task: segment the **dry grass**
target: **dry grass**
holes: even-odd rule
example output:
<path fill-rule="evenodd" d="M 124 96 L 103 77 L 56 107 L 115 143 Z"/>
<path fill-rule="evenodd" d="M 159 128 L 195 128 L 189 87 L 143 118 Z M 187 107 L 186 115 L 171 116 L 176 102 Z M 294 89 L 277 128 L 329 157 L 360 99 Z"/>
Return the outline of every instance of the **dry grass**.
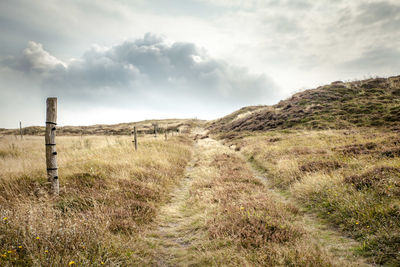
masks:
<path fill-rule="evenodd" d="M 350 266 L 358 262 L 351 258 L 351 253 L 338 256 L 325 243 L 321 243 L 311 228 L 306 225 L 303 212 L 293 205 L 283 201 L 265 186 L 263 182 L 254 175 L 246 161 L 233 151 L 214 140 L 204 137 L 204 133 L 194 133 L 198 138 L 193 151 L 191 140 L 184 136 L 176 136 L 166 141 L 152 137 L 142 138 L 138 151 L 134 152 L 130 137 L 58 137 L 61 192 L 60 197 L 54 198 L 48 195 L 45 175 L 43 138 L 30 137 L 18 142 L 11 137 L 3 138 L 0 144 L 1 157 L 0 186 L 0 266 L 56 266 L 60 265 L 111 266 L 341 266 Z M 351 164 L 336 160 L 340 166 L 319 163 L 328 161 L 310 157 L 311 167 L 301 170 L 307 162 L 294 163 L 288 170 L 303 173 L 310 182 L 306 184 L 298 184 L 302 179 L 289 180 L 285 188 L 296 185 L 292 190 L 299 190 L 299 200 L 326 184 L 321 180 L 314 179 L 318 173 L 317 166 L 324 166 L 325 177 L 330 177 Z M 276 137 L 262 135 L 237 139 L 237 147 L 250 154 L 250 140 L 256 141 L 263 137 L 269 145 L 285 141 L 286 136 Z M 312 149 L 305 149 L 304 144 L 295 149 L 293 155 L 311 155 Z M 362 181 L 369 186 L 375 182 L 357 176 L 347 186 L 356 188 L 356 181 Z M 393 179 L 391 171 L 387 177 L 388 184 Z M 328 155 L 328 149 L 315 149 Z M 276 156 L 276 162 L 283 166 L 280 159 Z M 290 158 L 284 158 L 283 162 L 290 162 Z"/>
<path fill-rule="evenodd" d="M 359 241 L 361 245 L 358 249 L 361 254 L 369 256 L 372 262 L 394 266 L 400 264 L 399 252 L 400 248 L 400 159 L 397 153 L 400 148 L 400 140 L 397 133 L 370 128 L 349 130 L 303 131 L 290 130 L 261 133 L 248 133 L 224 134 L 226 144 L 239 150 L 258 168 L 263 171 L 269 179 L 271 187 L 289 195 L 291 199 L 296 200 L 326 220 L 335 227 Z"/>
<path fill-rule="evenodd" d="M 198 231 L 202 232 L 202 240 L 192 243 L 190 248 L 195 249 L 196 260 L 192 265 L 199 266 L 326 266 L 350 265 L 345 260 L 336 258 L 317 242 L 301 224 L 301 216 L 298 209 L 277 199 L 251 171 L 245 160 L 240 158 L 227 148 L 210 139 L 199 139 L 199 144 L 203 150 L 200 157 L 193 170 L 194 180 L 191 187 L 188 202 L 190 212 L 204 214 L 203 219 L 196 224 Z"/>
<path fill-rule="evenodd" d="M 87 126 L 58 126 L 58 134 L 78 136 L 83 135 L 130 135 L 135 125 L 139 134 L 154 134 L 154 124 L 158 125 L 158 133 L 164 133 L 165 131 L 177 133 L 178 132 L 186 132 L 196 125 L 204 124 L 206 122 L 196 119 L 166 119 L 162 120 L 148 120 L 136 122 L 113 124 L 102 124 Z M 31 126 L 22 128 L 23 135 L 44 135 L 45 130 L 45 126 Z M 18 136 L 20 133 L 19 129 L 4 129 L 0 128 L 0 135 L 13 135 Z"/>
<path fill-rule="evenodd" d="M 139 151 L 135 152 L 130 137 L 108 137 L 93 136 L 89 137 L 58 137 L 58 153 L 60 184 L 61 191 L 59 198 L 53 198 L 47 194 L 44 153 L 44 139 L 39 137 L 27 137 L 22 141 L 18 141 L 11 137 L 3 137 L 0 142 L 0 266 L 65 266 L 71 263 L 88 266 L 113 265 L 127 266 L 134 264 L 135 254 L 138 250 L 136 243 L 138 233 L 147 227 L 146 225 L 154 220 L 161 204 L 166 201 L 171 190 L 182 177 L 186 165 L 191 156 L 191 142 L 187 137 L 181 136 L 171 137 L 167 142 L 160 138 L 141 138 L 139 145 Z"/>

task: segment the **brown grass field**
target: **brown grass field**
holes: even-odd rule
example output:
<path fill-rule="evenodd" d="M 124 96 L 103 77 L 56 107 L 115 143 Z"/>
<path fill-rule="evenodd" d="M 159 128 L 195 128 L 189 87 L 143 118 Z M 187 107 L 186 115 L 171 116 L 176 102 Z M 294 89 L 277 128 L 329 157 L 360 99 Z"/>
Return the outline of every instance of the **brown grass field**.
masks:
<path fill-rule="evenodd" d="M 0 213 L 2 221 L 0 225 L 0 266 L 271 266 L 366 266 L 376 263 L 396 264 L 398 260 L 394 252 L 398 247 L 394 233 L 398 233 L 397 207 L 398 185 L 392 175 L 399 167 L 399 161 L 387 152 L 396 153 L 397 140 L 391 133 L 353 132 L 351 136 L 342 131 L 248 133 L 219 136 L 226 145 L 208 137 L 203 130 L 196 127 L 191 135 L 170 136 L 166 142 L 163 137 L 146 136 L 141 138 L 138 152 L 134 151 L 130 136 L 86 136 L 82 137 L 60 136 L 58 140 L 61 192 L 59 197 L 49 196 L 46 182 L 43 137 L 25 136 L 23 140 L 16 140 L 13 136 L 3 137 L 0 144 Z M 390 171 L 384 183 L 366 180 L 365 175 L 382 165 L 386 166 Z M 361 143 L 371 139 L 366 146 L 348 146 L 354 138 Z M 266 178 L 252 168 L 264 171 Z M 368 144 L 384 142 L 385 146 Z M 371 162 L 371 156 L 380 159 Z"/>
<path fill-rule="evenodd" d="M 260 133 L 227 133 L 220 135 L 225 144 L 238 151 L 256 168 L 268 178 L 269 187 L 273 190 L 278 192 L 287 199 L 305 208 L 309 212 L 316 214 L 328 224 L 344 235 L 351 237 L 360 242 L 356 253 L 369 257 L 369 262 L 391 266 L 398 266 L 400 259 L 400 141 L 398 132 L 388 131 L 370 128 L 363 129 L 311 131 L 303 130 L 285 130 Z"/>
<path fill-rule="evenodd" d="M 60 188 L 60 196 L 53 198 L 47 194 L 43 137 L 25 136 L 22 142 L 11 137 L 2 137 L 0 144 L 0 266 L 66 266 L 70 263 L 87 266 L 114 265 L 128 266 L 132 264 L 130 255 L 136 251 L 136 247 L 132 245 L 137 233 L 144 230 L 153 219 L 161 204 L 166 201 L 169 193 L 181 178 L 186 165 L 191 156 L 191 140 L 184 136 L 170 137 L 168 141 L 164 141 L 164 137 L 157 138 L 149 137 L 142 138 L 139 144 L 139 150 L 135 152 L 130 137 L 112 137 L 100 136 L 78 137 L 58 137 Z"/>

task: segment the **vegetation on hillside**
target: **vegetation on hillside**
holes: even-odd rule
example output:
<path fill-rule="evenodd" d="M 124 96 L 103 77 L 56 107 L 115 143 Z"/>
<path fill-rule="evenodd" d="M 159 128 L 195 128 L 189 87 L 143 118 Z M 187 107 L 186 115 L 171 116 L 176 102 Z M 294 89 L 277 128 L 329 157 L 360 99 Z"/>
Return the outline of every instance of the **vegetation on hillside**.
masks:
<path fill-rule="evenodd" d="M 289 128 L 304 129 L 349 129 L 353 127 L 387 127 L 400 129 L 400 76 L 395 77 L 371 79 L 353 82 L 334 82 L 329 85 L 319 87 L 316 89 L 308 90 L 295 94 L 291 98 L 284 100 L 273 106 L 265 106 L 247 107 L 211 123 L 209 128 L 213 133 L 224 131 L 261 131 L 275 129 L 285 129 Z"/>
<path fill-rule="evenodd" d="M 282 193 L 325 220 L 328 224 L 359 241 L 360 245 L 358 251 L 362 254 L 370 257 L 371 262 L 393 266 L 399 266 L 400 260 L 400 140 L 397 132 L 367 128 L 359 129 L 355 128 L 351 130 L 328 130 L 320 131 L 298 130 L 278 130 L 263 132 L 234 132 L 220 134 L 226 145 L 240 152 L 257 168 L 263 172 L 268 179 L 271 188 Z"/>
<path fill-rule="evenodd" d="M 202 123 L 202 121 L 195 119 L 166 119 L 164 120 L 149 120 L 136 122 L 115 124 L 105 125 L 107 124 L 102 124 L 87 126 L 62 126 L 58 127 L 58 135 L 130 135 L 132 132 L 135 125 L 139 134 L 150 134 L 154 133 L 154 125 L 157 125 L 158 133 L 164 133 L 165 131 L 172 132 L 185 132 L 194 125 Z M 45 126 L 31 126 L 22 128 L 23 134 L 26 135 L 44 135 L 45 131 Z M 0 135 L 20 135 L 20 129 L 0 129 Z"/>

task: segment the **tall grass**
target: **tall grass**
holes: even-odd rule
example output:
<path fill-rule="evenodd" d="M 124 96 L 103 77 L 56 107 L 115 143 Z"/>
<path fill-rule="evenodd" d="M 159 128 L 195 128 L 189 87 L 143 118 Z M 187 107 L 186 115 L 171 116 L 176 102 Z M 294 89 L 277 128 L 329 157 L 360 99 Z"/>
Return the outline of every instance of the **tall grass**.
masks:
<path fill-rule="evenodd" d="M 225 134 L 225 142 L 229 145 L 233 145 L 239 150 L 258 168 L 264 172 L 269 179 L 270 187 L 289 193 L 291 197 L 318 214 L 333 226 L 361 242 L 359 252 L 370 257 L 371 261 L 379 264 L 400 265 L 400 157 L 400 140 L 397 132 L 369 129 L 310 131 L 276 131 L 254 134 L 245 133 L 229 135 Z"/>
<path fill-rule="evenodd" d="M 319 244 L 302 224 L 300 211 L 291 204 L 282 202 L 273 195 L 253 173 L 245 161 L 215 141 L 204 139 L 199 141 L 202 145 L 203 152 L 194 170 L 195 179 L 191 187 L 189 201 L 191 210 L 205 214 L 204 218 L 198 227 L 204 227 L 207 237 L 202 243 L 195 243 L 198 253 L 196 265 L 201 266 L 222 266 L 227 265 L 240 266 L 348 266 L 349 263 L 342 259 L 335 258 L 330 252 Z"/>
<path fill-rule="evenodd" d="M 157 212 L 160 205 L 165 202 L 171 189 L 181 178 L 187 163 L 191 156 L 191 141 L 183 136 L 177 136 L 165 141 L 161 138 L 143 138 L 139 144 L 139 150 L 135 152 L 130 137 L 95 136 L 87 137 L 57 137 L 57 143 L 60 183 L 60 197 L 49 196 L 45 172 L 44 141 L 42 137 L 25 137 L 23 141 L 18 141 L 10 137 L 3 137 L 0 142 L 0 266 L 51 266 L 82 265 L 99 266 L 104 264 L 128 266 L 134 264 L 132 256 L 137 249 L 135 245 L 136 236 L 151 223 Z"/>

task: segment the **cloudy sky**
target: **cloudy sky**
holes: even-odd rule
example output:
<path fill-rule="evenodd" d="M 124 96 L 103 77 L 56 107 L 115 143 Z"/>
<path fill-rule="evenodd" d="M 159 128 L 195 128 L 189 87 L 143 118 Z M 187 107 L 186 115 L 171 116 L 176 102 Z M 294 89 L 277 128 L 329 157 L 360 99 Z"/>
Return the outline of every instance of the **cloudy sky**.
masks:
<path fill-rule="evenodd" d="M 85 125 L 97 123 L 114 123 L 156 118 L 189 118 L 215 119 L 246 105 L 273 104 L 295 92 L 339 80 L 352 80 L 375 76 L 400 75 L 400 2 L 396 0 L 352 0 L 162 0 L 95 0 L 40 0 L 1 0 L 0 5 L 0 127 L 15 128 L 21 120 L 24 125 L 44 125 L 46 96 L 59 97 L 59 123 L 63 125 Z"/>

